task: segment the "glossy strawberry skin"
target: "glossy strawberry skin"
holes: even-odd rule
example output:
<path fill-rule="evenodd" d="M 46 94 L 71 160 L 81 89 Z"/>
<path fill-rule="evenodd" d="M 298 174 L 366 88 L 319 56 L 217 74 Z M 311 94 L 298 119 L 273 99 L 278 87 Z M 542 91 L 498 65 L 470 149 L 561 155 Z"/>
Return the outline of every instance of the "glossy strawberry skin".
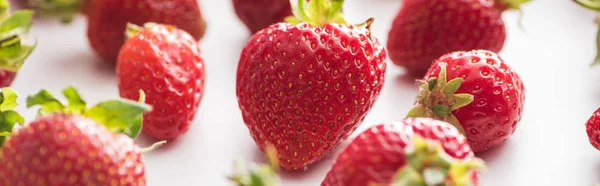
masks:
<path fill-rule="evenodd" d="M 201 39 L 205 32 L 206 24 L 199 9 L 199 6 L 196 0 L 164 0 L 160 1 L 150 0 L 91 0 L 87 6 L 88 30 L 88 38 L 92 47 L 102 58 L 108 62 L 115 63 L 120 49 L 125 41 L 125 29 L 128 22 L 139 25 L 151 22 L 173 25 L 181 29 L 186 31 L 197 40 Z"/>
<path fill-rule="evenodd" d="M 237 72 L 237 86 L 236 90 L 239 104 L 245 123 L 258 146 L 263 150 L 266 143 L 274 144 L 279 153 L 281 165 L 288 170 L 302 169 L 320 159 L 358 127 L 378 96 L 384 82 L 384 75 L 386 68 L 385 60 L 386 54 L 376 39 L 370 39 L 366 29 L 336 24 L 327 24 L 315 27 L 304 23 L 297 25 L 278 23 L 256 33 L 242 51 Z"/>
<path fill-rule="evenodd" d="M 159 25 L 142 31 L 128 40 L 124 45 L 120 53 L 117 66 L 117 71 L 119 92 L 121 97 L 135 100 L 139 100 L 139 89 L 143 90 L 146 95 L 146 103 L 153 106 L 153 110 L 144 115 L 143 132 L 151 137 L 162 140 L 173 139 L 187 132 L 194 118 L 204 93 L 205 72 L 203 59 L 200 54 L 200 48 L 194 38 L 185 32 L 170 26 Z"/>
<path fill-rule="evenodd" d="M 405 67 L 412 74 L 421 77 L 427 70 L 435 59 L 447 53 L 458 51 L 465 51 L 477 49 L 483 49 L 498 52 L 502 49 L 506 38 L 506 30 L 501 15 L 505 8 L 492 0 L 431 0 L 427 1 L 419 0 L 406 0 L 393 22 L 389 33 L 387 47 L 391 60 L 397 65 Z"/>
<path fill-rule="evenodd" d="M 18 130 L 7 139 L 0 152 L 0 185 L 39 185 L 54 186 L 77 185 L 108 185 L 141 186 L 146 185 L 145 172 L 140 149 L 136 146 L 133 140 L 124 135 L 110 132 L 103 126 L 96 123 L 92 120 L 84 117 L 64 114 L 54 114 L 39 118 L 35 121 Z"/>
<path fill-rule="evenodd" d="M 352 141 L 338 156 L 334 164 L 321 184 L 321 186 L 365 186 L 371 183 L 390 184 L 395 173 L 406 164 L 405 149 L 414 136 L 420 136 L 427 139 L 438 141 L 441 143 L 446 153 L 455 158 L 465 160 L 475 157 L 463 135 L 454 127 L 448 123 L 426 118 L 410 118 L 402 121 L 382 124 L 372 127 L 361 134 Z M 471 176 L 476 179 L 477 175 L 474 171 Z"/>
<path fill-rule="evenodd" d="M 590 144 L 597 149 L 600 150 L 600 108 L 593 113 L 593 114 L 587 122 L 586 125 L 586 132 L 588 136 Z"/>
<path fill-rule="evenodd" d="M 0 87 L 8 87 L 11 85 L 15 78 L 17 73 L 15 72 L 0 69 Z"/>
<path fill-rule="evenodd" d="M 289 1 L 283 0 L 234 0 L 232 1 L 236 14 L 239 18 L 248 28 L 253 34 L 273 24 L 284 21 L 285 18 L 292 15 L 291 6 Z"/>
<path fill-rule="evenodd" d="M 477 50 L 466 52 L 456 52 L 445 55 L 436 60 L 429 70 L 424 78 L 425 81 L 432 77 L 437 77 L 441 69 L 440 64 L 447 64 L 447 79 L 449 80 L 460 77 L 465 79 L 456 93 L 467 93 L 474 96 L 473 102 L 468 105 L 458 109 L 453 112 L 463 127 L 472 149 L 476 152 L 480 152 L 499 145 L 505 141 L 509 136 L 515 132 L 517 125 L 521 118 L 525 99 L 525 91 L 523 83 L 518 74 L 513 71 L 498 55 L 489 51 Z"/>

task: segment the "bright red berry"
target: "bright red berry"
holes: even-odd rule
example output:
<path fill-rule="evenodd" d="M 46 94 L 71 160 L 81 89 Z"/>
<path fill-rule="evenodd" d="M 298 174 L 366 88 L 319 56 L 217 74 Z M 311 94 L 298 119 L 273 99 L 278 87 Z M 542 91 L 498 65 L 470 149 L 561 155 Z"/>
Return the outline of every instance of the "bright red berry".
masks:
<path fill-rule="evenodd" d="M 284 21 L 285 18 L 292 15 L 290 1 L 286 0 L 233 0 L 232 2 L 236 13 L 239 18 L 248 28 L 253 34 L 273 24 Z"/>
<path fill-rule="evenodd" d="M 600 108 L 598 108 L 589 119 L 586 124 L 586 130 L 589 140 L 590 144 L 597 149 L 600 150 Z"/>
<path fill-rule="evenodd" d="M 69 100 L 69 105 L 63 105 L 45 90 L 27 99 L 28 106 L 41 105 L 40 116 L 34 121 L 14 131 L 11 130 L 15 123 L 23 123 L 23 119 L 13 111 L 4 110 L 0 113 L 5 118 L 11 118 L 0 123 L 2 133 L 10 135 L 0 149 L 0 185 L 41 185 L 54 186 L 77 185 L 117 185 L 140 186 L 146 185 L 145 170 L 140 149 L 129 136 L 134 137 L 140 132 L 142 113 L 150 108 L 145 105 L 123 100 L 113 100 L 100 103 L 88 109 L 77 93 L 72 87 L 62 91 Z M 2 95 L 11 95 L 9 100 L 16 106 L 16 94 L 11 94 L 7 89 L 3 89 Z M 6 106 L 8 100 L 3 100 L 1 105 Z"/>
<path fill-rule="evenodd" d="M 338 11 L 342 7 L 332 7 L 329 1 L 311 0 L 312 7 L 321 7 L 319 15 L 334 15 L 325 22 L 319 22 L 311 17 L 306 22 L 295 25 L 286 23 L 275 24 L 255 34 L 249 41 L 242 51 L 238 67 L 236 91 L 240 108 L 246 125 L 255 141 L 262 150 L 266 144 L 273 144 L 279 153 L 281 165 L 286 169 L 305 169 L 309 165 L 319 160 L 357 128 L 371 108 L 379 94 L 384 82 L 385 64 L 386 53 L 376 39 L 372 37 L 369 28 L 372 20 L 368 21 L 365 27 L 346 24 Z"/>
<path fill-rule="evenodd" d="M 516 129 L 518 123 L 521 119 L 525 97 L 524 87 L 521 79 L 498 55 L 490 51 L 480 50 L 474 50 L 467 52 L 456 52 L 445 55 L 436 60 L 420 83 L 420 92 L 417 98 L 417 104 L 409 114 L 409 117 L 430 117 L 447 121 L 455 126 L 466 135 L 472 149 L 477 153 L 499 145 L 505 141 Z"/>
<path fill-rule="evenodd" d="M 506 30 L 501 16 L 503 11 L 511 8 L 518 9 L 519 5 L 530 0 L 438 0 L 406 0 L 394 20 L 388 38 L 387 47 L 391 60 L 396 64 L 405 68 L 414 75 L 422 76 L 434 60 L 443 55 L 455 51 L 462 51 L 478 49 L 483 49 L 498 52 L 502 49 L 506 38 Z"/>
<path fill-rule="evenodd" d="M 146 102 L 154 107 L 153 111 L 145 115 L 143 132 L 148 135 L 157 139 L 173 139 L 187 132 L 195 116 L 204 92 L 205 73 L 204 64 L 197 41 L 184 31 L 171 26 L 156 24 L 147 24 L 144 29 L 130 24 L 131 38 L 123 45 L 118 59 L 117 70 L 119 92 L 121 97 L 136 100 L 140 89 L 146 93 L 147 97 Z"/>
<path fill-rule="evenodd" d="M 196 41 L 202 38 L 205 32 L 206 24 L 201 14 L 197 0 L 163 0 L 159 1 L 151 0 L 91 0 L 87 6 L 88 30 L 88 38 L 91 45 L 98 54 L 106 60 L 110 62 L 116 62 L 119 50 L 124 43 L 126 39 L 123 33 L 125 32 L 127 23 L 131 23 L 140 25 L 149 22 L 153 22 L 172 25 L 189 33 Z"/>
<path fill-rule="evenodd" d="M 355 138 L 338 156 L 334 164 L 321 184 L 323 186 L 356 186 L 379 185 L 477 185 L 477 169 L 483 168 L 483 162 L 475 157 L 466 140 L 451 124 L 436 120 L 425 118 L 410 118 L 397 122 L 383 124 L 372 127 Z M 433 179 L 434 172 L 443 179 Z M 449 174 L 448 170 L 460 170 Z"/>

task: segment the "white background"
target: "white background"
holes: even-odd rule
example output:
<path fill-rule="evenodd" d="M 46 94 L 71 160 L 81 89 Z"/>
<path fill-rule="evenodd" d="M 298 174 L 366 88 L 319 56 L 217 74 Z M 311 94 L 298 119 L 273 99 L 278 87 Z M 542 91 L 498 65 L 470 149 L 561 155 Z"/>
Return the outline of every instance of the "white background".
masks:
<path fill-rule="evenodd" d="M 600 67 L 589 68 L 595 54 L 595 38 L 597 27 L 593 23 L 594 13 L 581 8 L 568 0 L 537 0 L 523 7 L 525 32 L 517 28 L 518 12 L 506 12 L 503 17 L 507 25 L 508 37 L 501 55 L 510 66 L 520 74 L 525 83 L 527 96 L 524 115 L 516 132 L 503 146 L 478 155 L 488 162 L 488 170 L 482 174 L 482 185 L 498 186 L 513 185 L 562 185 L 587 186 L 600 181 L 600 153 L 588 144 L 584 124 L 593 111 L 600 105 Z M 201 43 L 207 71 L 206 93 L 194 122 L 189 132 L 177 140 L 155 151 L 145 154 L 148 181 L 151 186 L 173 185 L 190 186 L 209 185 L 213 186 L 232 185 L 224 178 L 231 172 L 233 159 L 240 158 L 245 160 L 262 161 L 262 157 L 243 123 L 235 95 L 235 79 L 239 53 L 250 35 L 234 14 L 230 0 L 203 0 L 200 5 L 208 24 L 208 31 Z M 84 17 L 77 17 L 73 24 L 66 26 L 51 20 L 37 21 L 30 34 L 39 41 L 38 48 L 26 62 L 13 85 L 23 95 L 20 99 L 23 104 L 25 96 L 46 87 L 57 94 L 66 85 L 76 85 L 90 104 L 118 96 L 113 66 L 103 63 L 89 47 L 86 36 L 86 21 Z M 384 88 L 375 106 L 354 135 L 379 122 L 401 119 L 410 108 L 417 89 L 412 80 L 404 75 L 404 71 L 389 62 Z M 348 0 L 344 8 L 349 22 L 359 23 L 371 16 L 376 18 L 373 28 L 374 35 L 385 45 L 390 23 L 400 5 L 399 0 Z M 319 185 L 340 148 L 305 171 L 282 173 L 283 186 Z M 148 139 L 143 137 L 137 141 L 143 146 L 149 145 Z M 27 117 L 32 120 L 35 110 L 27 110 Z M 22 104 L 18 110 L 26 110 Z"/>

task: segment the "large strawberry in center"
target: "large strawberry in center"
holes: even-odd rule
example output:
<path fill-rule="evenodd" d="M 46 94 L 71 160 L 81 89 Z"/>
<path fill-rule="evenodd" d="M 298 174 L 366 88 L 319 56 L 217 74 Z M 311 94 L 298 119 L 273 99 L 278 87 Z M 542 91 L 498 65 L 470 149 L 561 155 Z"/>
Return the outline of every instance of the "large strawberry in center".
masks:
<path fill-rule="evenodd" d="M 341 15 L 340 11 L 343 1 L 339 0 L 311 0 L 305 9 L 303 0 L 299 2 L 294 18 L 286 19 L 293 23 L 283 23 L 275 24 L 255 34 L 246 45 L 241 54 L 237 74 L 237 83 L 236 92 L 245 123 L 253 138 L 262 150 L 266 144 L 273 144 L 279 153 L 281 166 L 287 169 L 302 169 L 320 159 L 358 127 L 374 103 L 384 83 L 385 64 L 386 52 L 376 39 L 372 37 L 369 28 L 372 18 L 363 25 L 355 26 L 346 23 Z"/>

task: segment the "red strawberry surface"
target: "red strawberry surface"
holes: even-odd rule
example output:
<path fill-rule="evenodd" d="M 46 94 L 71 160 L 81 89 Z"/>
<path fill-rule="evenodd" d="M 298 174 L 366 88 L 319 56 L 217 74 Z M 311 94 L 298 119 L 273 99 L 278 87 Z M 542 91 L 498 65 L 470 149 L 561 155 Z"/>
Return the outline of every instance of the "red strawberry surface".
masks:
<path fill-rule="evenodd" d="M 143 28 L 132 25 L 130 30 L 138 33 L 131 33 L 131 37 L 123 46 L 120 53 L 117 66 L 117 72 L 120 97 L 137 100 L 139 95 L 138 91 L 142 89 L 147 95 L 146 102 L 154 107 L 153 111 L 145 115 L 143 132 L 148 135 L 157 139 L 173 139 L 187 132 L 194 118 L 204 92 L 205 73 L 203 60 L 200 54 L 200 49 L 195 39 L 184 31 L 171 26 L 156 24 L 148 24 Z"/>
<path fill-rule="evenodd" d="M 127 23 L 131 23 L 140 25 L 148 22 L 152 22 L 173 25 L 187 32 L 197 40 L 201 39 L 205 32 L 206 24 L 201 14 L 197 0 L 164 0 L 160 1 L 150 0 L 91 0 L 87 6 L 88 32 L 88 38 L 91 45 L 98 54 L 106 60 L 110 62 L 116 62 L 119 51 L 126 39 L 124 35 Z"/>
<path fill-rule="evenodd" d="M 45 90 L 27 98 L 27 107 L 40 105 L 39 117 L 28 124 L 13 130 L 15 123 L 23 124 L 23 118 L 17 113 L 11 110 L 16 106 L 17 94 L 11 89 L 5 88 L 1 90 L 3 99 L 0 103 L 0 115 L 4 118 L 0 125 L 1 140 L 0 159 L 0 185 L 37 185 L 56 186 L 79 185 L 114 185 L 141 186 L 146 185 L 145 170 L 142 160 L 141 149 L 137 147 L 132 139 L 140 133 L 142 114 L 150 108 L 146 105 L 125 100 L 111 100 L 99 103 L 91 108 L 86 108 L 85 103 L 74 88 L 70 87 L 63 90 L 63 94 L 68 98 L 68 105 L 64 105 Z"/>
<path fill-rule="evenodd" d="M 434 62 L 421 83 L 421 91 L 417 101 L 417 105 L 408 116 L 426 116 L 448 121 L 464 132 L 474 152 L 480 152 L 499 145 L 508 139 L 510 135 L 514 133 L 521 118 L 525 97 L 524 86 L 518 74 L 513 71 L 498 55 L 490 51 L 480 50 L 475 50 L 467 52 L 455 52 L 443 56 Z"/>
<path fill-rule="evenodd" d="M 279 22 L 283 22 L 286 17 L 292 15 L 290 1 L 286 0 L 233 0 L 232 2 L 236 14 L 239 18 L 248 28 L 253 34 L 271 25 Z"/>
<path fill-rule="evenodd" d="M 424 168 L 439 167 L 452 170 L 454 168 L 437 165 L 434 158 L 445 157 L 445 161 L 459 164 L 472 161 L 477 161 L 465 138 L 455 127 L 448 123 L 427 118 L 410 118 L 398 122 L 386 123 L 372 127 L 355 138 L 338 156 L 334 164 L 321 184 L 323 186 L 355 186 L 378 185 L 389 185 L 393 183 L 405 183 L 400 185 L 426 185 L 424 184 L 416 184 L 414 177 L 407 177 L 401 173 L 411 168 L 416 169 L 418 175 L 424 179 L 428 179 L 426 175 L 421 175 Z M 415 142 L 416 137 L 437 145 L 439 149 L 439 154 L 420 153 Z M 467 178 L 469 185 L 477 185 L 477 173 L 475 169 L 466 169 L 460 176 Z M 442 180 L 444 184 L 427 184 L 430 185 L 458 185 L 458 175 L 448 174 L 446 178 Z M 414 167 L 415 163 L 423 163 L 423 167 Z M 437 150 L 434 146 L 430 146 L 428 150 Z"/>
<path fill-rule="evenodd" d="M 600 108 L 598 108 L 589 119 L 586 124 L 586 132 L 588 136 L 590 144 L 597 149 L 600 150 Z"/>
<path fill-rule="evenodd" d="M 273 144 L 279 153 L 281 166 L 289 170 L 302 169 L 319 160 L 357 128 L 373 105 L 384 83 L 385 63 L 386 53 L 375 38 L 371 37 L 368 27 L 354 26 L 344 23 L 318 23 L 310 19 L 296 25 L 285 23 L 275 24 L 255 34 L 249 41 L 242 51 L 238 67 L 236 92 L 244 121 L 256 143 L 263 150 L 266 144 Z M 321 9 L 323 15 L 333 15 L 332 11 L 339 11 L 339 9 Z M 316 3 L 320 6 L 330 1 L 313 0 L 309 3 Z"/>
<path fill-rule="evenodd" d="M 394 20 L 388 38 L 387 47 L 391 60 L 396 64 L 404 67 L 411 73 L 420 77 L 424 74 L 435 59 L 449 52 L 482 49 L 498 52 L 502 49 L 506 38 L 506 30 L 501 16 L 503 11 L 511 8 L 518 9 L 519 5 L 530 0 L 519 0 L 515 1 L 503 0 L 431 0 L 427 1 L 419 0 L 407 0 L 402 2 L 402 6 Z"/>
<path fill-rule="evenodd" d="M 6 141 L 0 153 L 0 178 L 2 185 L 43 185 L 54 186 L 77 185 L 120 185 L 139 186 L 146 185 L 145 171 L 140 150 L 128 136 L 110 132 L 104 127 L 85 117 L 65 114 L 54 114 L 42 117 L 17 131 Z"/>

